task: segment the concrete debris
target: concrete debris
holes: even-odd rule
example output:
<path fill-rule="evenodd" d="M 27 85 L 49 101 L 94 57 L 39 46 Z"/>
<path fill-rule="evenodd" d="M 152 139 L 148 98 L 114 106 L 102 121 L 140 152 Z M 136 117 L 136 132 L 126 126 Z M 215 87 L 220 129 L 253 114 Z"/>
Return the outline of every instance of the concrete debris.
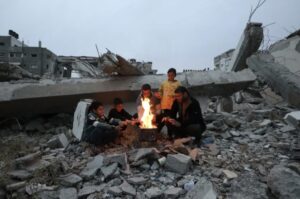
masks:
<path fill-rule="evenodd" d="M 0 82 L 7 81 L 15 80 L 28 79 L 39 80 L 40 78 L 40 76 L 33 74 L 27 71 L 21 67 L 17 65 L 13 65 L 8 63 L 0 63 Z"/>
<path fill-rule="evenodd" d="M 60 176 L 61 182 L 61 184 L 68 187 L 72 187 L 76 185 L 81 182 L 82 182 L 82 178 L 79 176 L 75 174 L 70 173 L 72 174 L 68 174 L 66 175 Z"/>
<path fill-rule="evenodd" d="M 52 149 L 59 148 L 66 148 L 68 146 L 69 142 L 69 141 L 65 134 L 63 132 L 62 134 L 56 135 L 47 142 L 48 147 Z"/>
<path fill-rule="evenodd" d="M 90 105 L 92 102 L 91 100 L 81 100 L 77 105 L 76 110 L 75 108 L 73 123 L 73 127 L 72 131 L 75 137 L 79 140 L 81 140 L 83 132 L 85 126 L 84 126 L 86 121 L 86 117 L 88 112 L 88 109 Z"/>
<path fill-rule="evenodd" d="M 184 174 L 190 170 L 192 165 L 192 161 L 191 157 L 188 156 L 183 154 L 173 154 L 175 155 L 169 154 L 167 157 L 166 161 L 166 165 L 165 166 L 168 170 L 176 172 L 180 174 Z"/>
<path fill-rule="evenodd" d="M 104 179 L 110 178 L 116 171 L 118 167 L 118 164 L 116 163 L 112 163 L 111 165 L 103 167 L 101 167 L 101 171 L 104 176 Z"/>
<path fill-rule="evenodd" d="M 266 82 L 272 88 L 284 98 L 289 104 L 294 106 L 300 108 L 300 80 L 298 75 L 292 72 L 285 66 L 278 63 L 274 62 L 274 57 L 269 54 L 257 54 L 259 55 L 254 55 L 247 59 L 247 63 L 251 69 L 255 71 L 258 76 Z"/>
<path fill-rule="evenodd" d="M 103 188 L 103 186 L 90 185 L 86 185 L 88 186 L 85 186 L 78 191 L 78 197 L 79 199 L 83 198 L 87 198 L 90 195 L 96 192 L 100 192 Z"/>
<path fill-rule="evenodd" d="M 296 111 L 294 112 L 288 113 L 284 118 L 287 122 L 295 127 L 295 128 L 300 129 L 300 111 Z"/>
<path fill-rule="evenodd" d="M 128 179 L 128 181 L 130 184 L 137 185 L 141 185 L 146 183 L 147 182 L 147 178 L 145 178 L 141 176 L 142 177 L 133 177 Z"/>
<path fill-rule="evenodd" d="M 8 173 L 8 174 L 11 178 L 21 180 L 26 180 L 31 178 L 32 177 L 32 173 L 31 173 L 26 170 L 15 170 Z"/>
<path fill-rule="evenodd" d="M 148 189 L 147 189 L 145 193 L 145 194 L 147 197 L 147 198 L 151 199 L 156 198 L 160 198 L 163 194 L 163 192 L 157 187 L 152 187 Z"/>
<path fill-rule="evenodd" d="M 136 196 L 136 189 L 127 182 L 125 180 L 120 186 L 121 189 L 123 193 L 131 196 Z"/>
<path fill-rule="evenodd" d="M 175 199 L 177 198 L 184 193 L 183 189 L 178 187 L 169 187 L 164 193 L 165 198 Z"/>
<path fill-rule="evenodd" d="M 21 188 L 26 186 L 26 181 L 20 181 L 22 182 L 18 182 L 11 184 L 7 185 L 6 188 L 7 191 L 15 191 Z"/>
<path fill-rule="evenodd" d="M 223 170 L 223 172 L 228 179 L 238 178 L 237 177 L 239 176 L 237 174 L 229 170 Z"/>
<path fill-rule="evenodd" d="M 65 80 L 58 81 L 48 80 L 42 80 L 37 83 L 19 83 L 11 84 L 7 82 L 0 83 L 1 92 L 0 99 L 0 108 L 1 110 L 0 117 L 19 116 L 28 114 L 33 115 L 51 113 L 73 113 L 74 109 L 79 101 L 83 98 L 93 98 L 96 96 L 105 104 L 111 104 L 114 97 L 120 97 L 127 102 L 134 102 L 142 84 L 146 82 L 150 84 L 153 89 L 158 89 L 161 83 L 166 77 L 162 75 L 146 75 L 139 77 L 132 76 L 124 77 L 116 77 L 97 79 L 87 79 Z M 189 88 L 192 93 L 205 96 L 227 96 L 247 87 L 256 80 L 256 76 L 249 70 L 244 70 L 239 72 L 232 72 L 224 73 L 221 71 L 193 72 L 178 74 L 177 79 L 181 81 L 183 85 Z M 39 104 L 39 106 L 34 105 Z"/>
<path fill-rule="evenodd" d="M 252 173 L 246 173 L 232 181 L 229 196 L 228 198 L 233 199 L 241 199 L 239 198 L 248 199 L 255 199 L 253 198 L 267 199 L 269 198 L 267 194 L 267 185 L 259 181 L 259 177 Z"/>
<path fill-rule="evenodd" d="M 201 178 L 196 184 L 187 194 L 185 198 L 188 199 L 197 199 L 201 198 L 206 199 L 215 199 L 217 198 L 217 194 L 215 191 L 213 186 L 211 182 L 206 180 L 205 178 Z"/>
<path fill-rule="evenodd" d="M 102 155 L 98 155 L 94 157 L 91 161 L 87 163 L 86 167 L 81 171 L 80 176 L 81 176 L 86 179 L 89 179 L 95 176 L 98 170 L 102 167 L 103 163 L 103 161 L 104 157 Z"/>
<path fill-rule="evenodd" d="M 276 165 L 278 166 L 273 167 L 270 172 L 268 176 L 268 185 L 271 190 L 271 191 L 277 198 L 282 199 L 287 199 L 298 198 L 300 194 L 300 175 L 288 168 L 281 165 Z"/>
<path fill-rule="evenodd" d="M 263 39 L 263 28 L 261 23 L 248 23 L 241 37 L 237 47 L 236 48 L 232 56 L 232 59 L 229 66 L 229 70 L 234 71 L 239 71 L 243 69 L 247 68 L 246 59 L 249 57 L 258 50 Z"/>
<path fill-rule="evenodd" d="M 60 190 L 59 193 L 59 199 L 76 199 L 78 198 L 77 193 L 77 192 L 76 188 L 64 188 Z"/>
<path fill-rule="evenodd" d="M 119 154 L 113 154 L 105 156 L 104 160 L 103 161 L 103 165 L 108 165 L 112 163 L 116 163 L 121 166 L 122 169 L 126 171 L 128 171 L 130 168 L 129 163 L 128 165 L 127 155 L 126 153 L 123 153 Z"/>
<path fill-rule="evenodd" d="M 122 191 L 120 187 L 118 186 L 113 186 L 115 187 L 111 187 L 108 189 L 108 193 L 112 194 L 114 196 L 122 196 Z"/>

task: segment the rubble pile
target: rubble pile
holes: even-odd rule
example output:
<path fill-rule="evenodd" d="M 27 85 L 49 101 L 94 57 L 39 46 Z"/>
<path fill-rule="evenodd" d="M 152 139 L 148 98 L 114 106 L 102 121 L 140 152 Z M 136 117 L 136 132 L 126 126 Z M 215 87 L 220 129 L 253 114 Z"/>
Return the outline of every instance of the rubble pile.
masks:
<path fill-rule="evenodd" d="M 32 79 L 37 80 L 41 78 L 37 75 L 31 73 L 27 71 L 21 67 L 20 66 L 7 63 L 0 63 L 0 82 L 14 80 L 28 79 Z"/>
<path fill-rule="evenodd" d="M 113 144 L 100 148 L 78 141 L 72 134 L 72 116 L 63 114 L 45 118 L 41 117 L 27 122 L 6 121 L 1 123 L 2 129 L 0 133 L 2 135 L 1 144 L 2 155 L 1 160 L 0 198 L 86 198 L 90 199 L 103 198 L 203 198 L 209 199 L 222 198 L 283 198 L 297 198 L 300 193 L 300 170 L 299 155 L 292 150 L 299 147 L 299 133 L 300 113 L 285 104 L 268 105 L 262 98 L 259 102 L 253 98 L 252 102 L 258 103 L 256 109 L 248 108 L 230 113 L 221 112 L 217 113 L 213 110 L 217 102 L 211 102 L 208 110 L 204 115 L 207 127 L 200 146 L 194 145 L 189 137 L 170 141 L 162 136 L 156 143 L 134 143 L 135 139 L 124 138 Z M 129 132 L 133 129 L 127 126 Z"/>

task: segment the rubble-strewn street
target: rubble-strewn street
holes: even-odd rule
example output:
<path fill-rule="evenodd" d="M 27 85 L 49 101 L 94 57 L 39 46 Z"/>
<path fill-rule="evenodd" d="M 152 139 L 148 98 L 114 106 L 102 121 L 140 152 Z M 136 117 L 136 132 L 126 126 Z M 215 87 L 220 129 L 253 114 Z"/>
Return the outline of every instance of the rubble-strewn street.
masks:
<path fill-rule="evenodd" d="M 222 112 L 218 113 L 212 112 L 216 107 L 216 103 L 210 102 L 208 111 L 204 115 L 208 128 L 202 140 L 202 146 L 198 148 L 190 143 L 189 139 L 170 141 L 162 137 L 155 143 L 140 143 L 136 145 L 127 143 L 113 144 L 102 148 L 98 148 L 85 143 L 79 143 L 72 134 L 71 126 L 72 116 L 63 114 L 47 117 L 42 117 L 26 122 L 21 126 L 14 120 L 6 121 L 6 125 L 1 130 L 1 197 L 16 198 L 159 198 L 205 198 L 209 199 L 218 198 L 297 198 L 300 193 L 300 164 L 296 160 L 300 156 L 292 150 L 298 146 L 298 136 L 299 132 L 294 125 L 300 124 L 299 112 L 286 115 L 294 110 L 284 104 L 267 105 L 262 97 L 260 104 L 255 103 L 256 109 L 248 108 L 252 103 L 244 102 L 238 105 L 244 109 L 230 113 Z"/>

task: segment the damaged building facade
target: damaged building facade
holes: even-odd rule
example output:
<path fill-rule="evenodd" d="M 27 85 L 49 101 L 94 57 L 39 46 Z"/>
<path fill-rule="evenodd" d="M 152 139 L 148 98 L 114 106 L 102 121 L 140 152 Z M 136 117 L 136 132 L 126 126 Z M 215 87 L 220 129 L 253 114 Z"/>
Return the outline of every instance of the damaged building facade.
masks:
<path fill-rule="evenodd" d="M 8 36 L 0 36 L 0 63 L 8 63 L 14 65 L 18 65 L 29 72 L 36 75 L 42 76 L 50 73 L 54 73 L 57 62 L 57 56 L 52 52 L 48 49 L 43 47 L 40 40 L 37 47 L 35 47 L 26 45 L 25 43 L 18 40 L 18 35 L 13 33 L 13 31 L 9 31 L 10 35 Z"/>

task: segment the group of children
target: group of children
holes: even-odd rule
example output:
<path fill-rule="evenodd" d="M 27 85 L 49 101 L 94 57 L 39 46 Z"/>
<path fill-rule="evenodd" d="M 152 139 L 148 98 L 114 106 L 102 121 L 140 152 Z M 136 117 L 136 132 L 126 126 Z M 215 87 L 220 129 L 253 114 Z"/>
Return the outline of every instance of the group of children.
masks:
<path fill-rule="evenodd" d="M 143 112 L 142 99 L 148 98 L 150 102 L 151 111 L 154 116 L 152 121 L 156 124 L 159 132 L 166 125 L 168 130 L 168 135 L 170 139 L 190 136 L 195 138 L 195 143 L 200 144 L 201 135 L 205 131 L 206 127 L 202 117 L 202 114 L 199 102 L 191 96 L 187 89 L 181 85 L 179 81 L 175 79 L 176 75 L 176 71 L 174 68 L 170 68 L 167 73 L 168 79 L 163 82 L 157 92 L 152 92 L 151 86 L 147 84 L 142 85 L 141 92 L 136 101 L 137 109 L 137 114 L 132 115 L 125 110 L 123 102 L 120 98 L 114 98 L 114 107 L 109 112 L 108 117 L 105 116 L 104 111 L 104 107 L 102 103 L 95 101 L 90 106 L 85 129 L 84 128 L 83 140 L 96 145 L 103 145 L 114 141 L 126 127 L 128 125 L 139 125 L 141 122 L 141 116 Z"/>

